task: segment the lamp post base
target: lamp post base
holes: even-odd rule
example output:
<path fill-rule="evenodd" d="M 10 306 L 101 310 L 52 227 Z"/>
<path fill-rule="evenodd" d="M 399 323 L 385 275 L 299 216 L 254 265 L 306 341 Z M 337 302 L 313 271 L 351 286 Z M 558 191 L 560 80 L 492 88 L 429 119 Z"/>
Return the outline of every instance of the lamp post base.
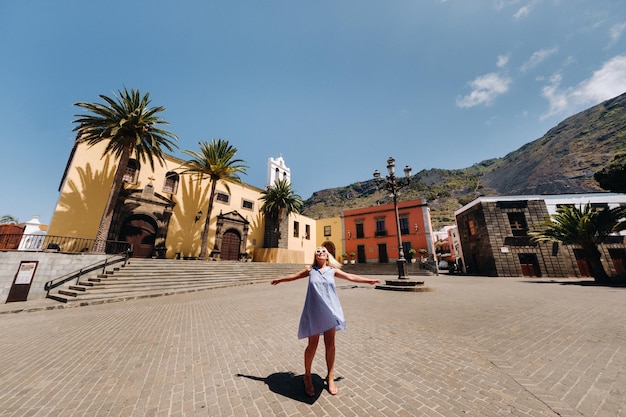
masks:
<path fill-rule="evenodd" d="M 403 279 L 397 279 L 385 280 L 384 284 L 379 284 L 375 286 L 376 289 L 393 291 L 416 292 L 430 292 L 436 290 L 432 287 L 428 287 L 424 285 L 424 281 L 408 278 Z"/>
<path fill-rule="evenodd" d="M 397 261 L 398 279 L 408 279 L 407 267 L 407 263 L 405 259 L 398 259 Z"/>

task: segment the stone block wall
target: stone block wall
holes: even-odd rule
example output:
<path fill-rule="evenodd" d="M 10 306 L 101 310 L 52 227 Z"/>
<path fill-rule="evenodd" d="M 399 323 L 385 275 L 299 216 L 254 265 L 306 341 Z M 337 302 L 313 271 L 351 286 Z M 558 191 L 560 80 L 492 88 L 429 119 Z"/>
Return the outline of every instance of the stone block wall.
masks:
<path fill-rule="evenodd" d="M 8 251 L 0 252 L 0 303 L 6 303 L 7 298 L 16 275 L 22 261 L 38 261 L 37 267 L 32 281 L 27 300 L 42 299 L 46 297 L 46 292 L 44 286 L 46 282 L 63 276 L 99 262 L 111 256 L 103 254 L 68 254 L 49 252 Z"/>

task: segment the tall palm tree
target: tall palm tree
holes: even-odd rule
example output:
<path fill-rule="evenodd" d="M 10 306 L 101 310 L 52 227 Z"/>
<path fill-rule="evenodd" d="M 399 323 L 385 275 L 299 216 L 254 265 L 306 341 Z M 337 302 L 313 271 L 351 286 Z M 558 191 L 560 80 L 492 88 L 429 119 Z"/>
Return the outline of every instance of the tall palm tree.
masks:
<path fill-rule="evenodd" d="M 186 167 L 181 174 L 189 174 L 196 175 L 199 180 L 210 178 L 210 192 L 206 217 L 201 239 L 202 239 L 200 254 L 199 259 L 206 259 L 207 255 L 207 247 L 210 221 L 212 212 L 216 186 L 220 180 L 230 195 L 230 190 L 228 182 L 241 183 L 240 174 L 245 174 L 248 167 L 245 165 L 243 160 L 234 158 L 238 149 L 230 145 L 228 141 L 220 139 L 213 139 L 211 143 L 203 142 L 199 142 L 200 151 L 185 150 L 184 153 L 193 158 L 185 162 Z"/>
<path fill-rule="evenodd" d="M 274 184 L 261 192 L 262 196 L 259 198 L 264 202 L 260 209 L 265 216 L 267 225 L 268 221 L 273 222 L 274 229 L 271 233 L 274 235 L 275 239 L 270 236 L 265 236 L 265 247 L 277 247 L 280 240 L 280 224 L 285 214 L 287 218 L 292 213 L 299 213 L 303 207 L 304 203 L 301 197 L 294 192 L 289 182 L 285 179 L 277 179 Z"/>
<path fill-rule="evenodd" d="M 138 90 L 124 88 L 111 98 L 104 95 L 98 95 L 107 104 L 79 102 L 74 104 L 86 110 L 90 113 L 76 116 L 74 122 L 78 125 L 72 130 L 77 131 L 77 141 L 86 143 L 91 146 L 104 141 L 107 145 L 102 156 L 111 154 L 118 158 L 118 164 L 115 172 L 112 186 L 98 230 L 94 251 L 104 253 L 115 206 L 123 183 L 123 177 L 130 158 L 134 156 L 142 162 L 148 161 L 153 170 L 156 158 L 162 167 L 164 161 L 164 149 L 171 152 L 176 146 L 174 141 L 178 139 L 176 135 L 166 130 L 161 129 L 160 126 L 170 124 L 156 114 L 165 111 L 163 106 L 148 107 L 150 103 L 149 92 L 142 97 Z"/>
<path fill-rule="evenodd" d="M 601 210 L 597 210 L 588 203 L 583 207 L 563 206 L 558 209 L 556 214 L 552 215 L 550 220 L 541 224 L 546 229 L 530 232 L 533 241 L 549 241 L 578 246 L 583 250 L 590 265 L 592 275 L 597 282 L 604 282 L 608 281 L 608 276 L 601 262 L 601 254 L 598 247 L 611 234 L 626 230 L 626 222 L 624 218 L 626 214 L 626 208 L 622 207 L 608 208 Z"/>

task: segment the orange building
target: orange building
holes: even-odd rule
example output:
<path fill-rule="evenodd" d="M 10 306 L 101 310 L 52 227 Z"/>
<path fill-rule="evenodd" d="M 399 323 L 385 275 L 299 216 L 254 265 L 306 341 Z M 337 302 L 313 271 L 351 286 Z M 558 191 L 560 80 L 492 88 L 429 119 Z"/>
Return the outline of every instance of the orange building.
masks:
<path fill-rule="evenodd" d="M 399 258 L 397 226 L 393 204 L 387 204 L 364 208 L 342 211 L 345 244 L 344 248 L 349 257 L 355 259 L 359 263 L 383 263 L 394 262 Z M 419 199 L 402 202 L 398 202 L 398 215 L 403 249 L 405 257 L 408 261 L 412 257 L 428 257 L 435 253 L 432 228 L 429 209 L 426 203 Z M 411 249 L 415 249 L 415 254 L 412 253 Z"/>

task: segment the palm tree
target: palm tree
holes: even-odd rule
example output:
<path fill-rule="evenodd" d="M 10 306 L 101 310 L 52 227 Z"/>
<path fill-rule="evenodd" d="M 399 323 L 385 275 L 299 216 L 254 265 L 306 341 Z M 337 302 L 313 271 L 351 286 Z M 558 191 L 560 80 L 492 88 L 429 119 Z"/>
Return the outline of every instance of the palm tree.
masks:
<path fill-rule="evenodd" d="M 15 223 L 15 224 L 19 223 L 18 219 L 13 216 L 9 215 L 1 215 L 0 218 L 0 224 L 4 224 Z"/>
<path fill-rule="evenodd" d="M 216 187 L 217 184 L 220 180 L 230 195 L 230 190 L 228 182 L 241 183 L 239 174 L 245 174 L 247 167 L 242 159 L 233 159 L 238 150 L 225 140 L 219 139 L 213 139 L 211 143 L 203 142 L 199 142 L 200 152 L 195 151 L 185 150 L 184 153 L 191 156 L 191 160 L 185 161 L 186 169 L 180 174 L 188 174 L 197 175 L 198 179 L 202 180 L 206 178 L 210 178 L 210 192 L 207 213 L 201 239 L 202 239 L 200 254 L 199 259 L 206 259 L 207 245 L 208 241 L 209 227 Z"/>
<path fill-rule="evenodd" d="M 166 130 L 161 129 L 160 126 L 170 124 L 156 115 L 166 109 L 161 106 L 149 108 L 150 101 L 148 92 L 142 97 L 138 90 L 123 88 L 112 98 L 102 95 L 98 96 L 107 104 L 78 102 L 74 105 L 87 110 L 90 114 L 74 116 L 79 117 L 73 122 L 79 124 L 72 130 L 77 131 L 77 141 L 85 143 L 91 146 L 104 141 L 107 143 L 103 156 L 111 154 L 119 159 L 110 193 L 98 229 L 94 251 L 99 252 L 104 252 L 114 211 L 119 194 L 123 184 L 123 177 L 130 158 L 135 156 L 143 162 L 147 161 L 154 170 L 154 159 L 158 160 L 162 167 L 164 160 L 164 149 L 171 152 L 176 146 L 173 141 L 178 139 L 176 135 Z"/>
<path fill-rule="evenodd" d="M 259 198 L 264 201 L 260 209 L 265 216 L 267 225 L 269 221 L 273 222 L 274 230 L 270 233 L 271 237 L 266 233 L 265 240 L 265 247 L 277 247 L 281 237 L 280 232 L 280 226 L 284 213 L 287 217 L 292 213 L 300 213 L 304 204 L 302 199 L 299 195 L 295 194 L 289 182 L 285 179 L 277 179 L 274 184 L 261 192 L 262 196 Z"/>
<path fill-rule="evenodd" d="M 611 234 L 626 230 L 626 222 L 624 218 L 626 214 L 626 208 L 622 207 L 608 208 L 601 210 L 597 210 L 588 203 L 584 207 L 562 206 L 551 216 L 551 220 L 541 224 L 546 229 L 530 232 L 533 241 L 542 241 L 561 242 L 565 244 L 580 246 L 590 264 L 592 275 L 597 282 L 604 282 L 608 281 L 608 276 L 601 262 L 601 254 L 598 247 Z"/>

